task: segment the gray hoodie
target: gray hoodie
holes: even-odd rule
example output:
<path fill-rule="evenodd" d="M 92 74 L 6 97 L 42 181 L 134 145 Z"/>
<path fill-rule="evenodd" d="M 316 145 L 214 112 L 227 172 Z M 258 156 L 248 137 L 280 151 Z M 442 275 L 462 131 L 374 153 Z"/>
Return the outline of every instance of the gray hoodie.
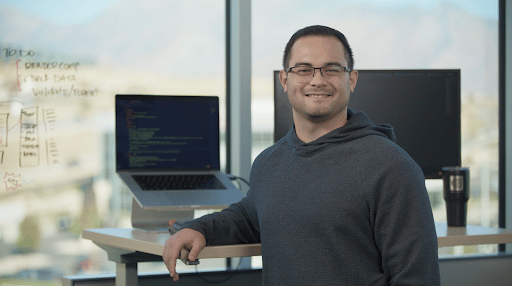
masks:
<path fill-rule="evenodd" d="M 388 125 L 375 126 L 363 112 L 356 113 L 349 109 L 347 125 L 306 144 L 297 137 L 293 128 L 278 142 L 264 151 L 256 158 L 251 171 L 251 189 L 243 200 L 218 213 L 203 217 L 185 225 L 204 233 L 208 245 L 214 245 L 261 242 L 263 261 L 263 285 L 440 285 L 437 240 L 433 218 L 422 171 L 407 153 L 395 144 L 393 129 Z"/>

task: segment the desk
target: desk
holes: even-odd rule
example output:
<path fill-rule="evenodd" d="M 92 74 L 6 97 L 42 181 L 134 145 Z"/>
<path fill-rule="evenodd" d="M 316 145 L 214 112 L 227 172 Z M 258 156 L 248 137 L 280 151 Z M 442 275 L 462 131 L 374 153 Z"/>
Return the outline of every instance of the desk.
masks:
<path fill-rule="evenodd" d="M 508 230 L 499 228 L 484 227 L 471 225 L 467 225 L 466 227 L 448 227 L 446 223 L 435 223 L 436 231 L 438 239 L 438 247 L 458 246 L 465 245 L 501 244 L 512 243 L 512 230 Z"/>
<path fill-rule="evenodd" d="M 82 234 L 82 238 L 90 240 L 107 252 L 109 260 L 116 262 L 116 286 L 136 286 L 138 281 L 137 274 L 137 262 L 162 261 L 161 255 L 166 241 L 170 236 L 168 233 L 153 233 L 135 229 L 129 229 L 106 228 L 104 229 L 94 229 L 84 230 Z M 503 229 L 468 225 L 467 227 L 447 227 L 446 223 L 436 223 L 436 229 L 439 247 L 466 245 L 493 244 L 501 244 L 512 243 L 512 231 Z M 260 244 L 248 244 L 244 245 L 207 246 L 199 254 L 198 259 L 257 256 L 261 255 L 261 248 Z M 182 251 L 181 258 L 184 259 L 188 256 L 188 251 Z"/>
<path fill-rule="evenodd" d="M 137 262 L 162 261 L 162 254 L 166 240 L 170 237 L 169 233 L 146 232 L 142 230 L 129 228 L 124 229 L 114 228 L 105 228 L 101 229 L 91 229 L 82 231 L 82 238 L 90 240 L 107 252 L 108 260 L 116 262 L 116 286 L 138 286 Z M 198 259 L 261 256 L 261 248 L 260 244 L 244 244 L 242 245 L 212 246 L 205 247 L 199 254 Z M 182 250 L 180 258 L 185 260 L 188 256 L 188 251 Z"/>

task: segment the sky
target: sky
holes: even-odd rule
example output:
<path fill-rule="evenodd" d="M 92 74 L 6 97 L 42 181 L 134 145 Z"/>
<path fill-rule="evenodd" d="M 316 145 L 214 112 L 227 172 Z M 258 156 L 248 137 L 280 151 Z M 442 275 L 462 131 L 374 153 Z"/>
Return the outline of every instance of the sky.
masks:
<path fill-rule="evenodd" d="M 452 3 L 469 12 L 469 13 L 491 19 L 498 19 L 498 0 L 446 0 L 443 2 L 448 2 Z M 415 5 L 421 8 L 430 9 L 435 7 L 441 0 L 372 0 L 346 0 L 344 1 L 353 2 L 368 3 L 380 7 L 396 7 L 408 5 Z"/>
<path fill-rule="evenodd" d="M 91 21 L 105 11 L 112 5 L 123 0 L 90 0 L 86 1 L 80 0 L 3 0 L 3 5 L 19 10 L 23 10 L 37 16 L 48 20 L 58 25 L 67 25 L 82 24 Z M 473 14 L 486 18 L 496 20 L 498 17 L 498 0 L 444 0 L 454 4 L 464 9 Z M 398 7 L 406 5 L 415 5 L 422 8 L 429 9 L 435 7 L 441 0 L 344 0 L 350 2 L 354 2 L 365 3 L 380 7 Z M 55 16 L 56 7 L 58 7 L 59 14 Z M 321 1 L 316 2 L 321 4 Z"/>
<path fill-rule="evenodd" d="M 3 0 L 3 6 L 7 6 L 18 10 L 22 10 L 31 14 L 48 20 L 58 25 L 67 25 L 82 24 L 91 21 L 105 11 L 114 4 L 123 0 L 89 0 L 85 1 L 81 0 Z M 55 12 L 56 10 L 60 12 L 56 16 Z"/>

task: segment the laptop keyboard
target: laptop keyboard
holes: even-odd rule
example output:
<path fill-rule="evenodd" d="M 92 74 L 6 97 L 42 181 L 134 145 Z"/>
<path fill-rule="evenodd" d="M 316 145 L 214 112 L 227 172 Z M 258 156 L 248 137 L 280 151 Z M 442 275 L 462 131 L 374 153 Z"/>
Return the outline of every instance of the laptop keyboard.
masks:
<path fill-rule="evenodd" d="M 140 186 L 142 190 L 186 190 L 209 189 L 225 189 L 222 183 L 213 175 L 133 175 L 134 181 Z"/>

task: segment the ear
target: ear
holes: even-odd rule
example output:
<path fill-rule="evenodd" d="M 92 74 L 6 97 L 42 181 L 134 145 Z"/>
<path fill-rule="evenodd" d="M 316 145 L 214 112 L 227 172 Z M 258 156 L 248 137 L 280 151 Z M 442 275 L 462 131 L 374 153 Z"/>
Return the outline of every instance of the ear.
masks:
<path fill-rule="evenodd" d="M 279 79 L 281 84 L 283 88 L 285 93 L 287 93 L 287 75 L 289 75 L 285 72 L 287 71 L 281 70 L 279 74 Z"/>
<path fill-rule="evenodd" d="M 357 83 L 358 77 L 358 71 L 356 70 L 352 70 L 350 73 L 350 91 L 353 92 L 354 92 Z"/>

